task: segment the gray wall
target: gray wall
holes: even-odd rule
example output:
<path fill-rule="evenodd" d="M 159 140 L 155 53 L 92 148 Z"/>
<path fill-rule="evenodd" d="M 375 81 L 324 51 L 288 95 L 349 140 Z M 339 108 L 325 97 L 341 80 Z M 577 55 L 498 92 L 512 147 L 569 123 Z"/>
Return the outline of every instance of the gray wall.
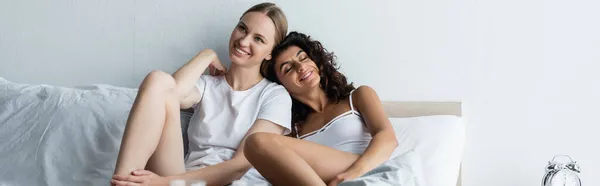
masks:
<path fill-rule="evenodd" d="M 0 5 L 0 76 L 12 81 L 24 83 L 40 83 L 69 86 L 92 84 L 108 84 L 132 87 L 136 87 L 146 73 L 152 69 L 159 69 L 172 72 L 182 65 L 201 49 L 208 47 L 213 48 L 225 56 L 227 40 L 241 13 L 257 1 L 171 1 L 149 0 L 142 1 L 128 0 L 102 0 L 98 1 L 58 0 L 54 1 L 34 0 L 1 0 Z"/>

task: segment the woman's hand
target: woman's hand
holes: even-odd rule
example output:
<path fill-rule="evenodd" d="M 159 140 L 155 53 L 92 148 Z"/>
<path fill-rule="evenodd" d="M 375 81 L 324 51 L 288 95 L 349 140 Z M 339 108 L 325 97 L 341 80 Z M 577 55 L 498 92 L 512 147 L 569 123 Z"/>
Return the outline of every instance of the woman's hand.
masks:
<path fill-rule="evenodd" d="M 208 67 L 209 69 L 209 74 L 213 76 L 219 76 L 223 75 L 227 72 L 227 68 L 221 63 L 216 54 L 217 53 L 212 50 L 208 49 L 200 52 L 197 56 L 213 56 L 211 61 Z"/>
<path fill-rule="evenodd" d="M 154 185 L 168 185 L 169 180 L 165 177 L 162 177 L 150 171 L 144 170 L 134 170 L 136 171 L 132 171 L 131 175 L 115 175 L 112 177 L 111 184 L 115 186 L 143 186 Z"/>
<path fill-rule="evenodd" d="M 350 168 L 351 169 L 349 169 L 342 173 L 337 175 L 328 185 L 329 186 L 336 186 L 342 182 L 345 181 L 354 179 L 359 177 L 365 174 L 360 171 L 359 170 Z"/>
<path fill-rule="evenodd" d="M 227 73 L 227 68 L 223 66 L 220 62 L 216 61 L 218 62 L 212 62 L 209 66 L 209 74 L 213 76 L 218 76 L 225 75 L 226 71 Z"/>

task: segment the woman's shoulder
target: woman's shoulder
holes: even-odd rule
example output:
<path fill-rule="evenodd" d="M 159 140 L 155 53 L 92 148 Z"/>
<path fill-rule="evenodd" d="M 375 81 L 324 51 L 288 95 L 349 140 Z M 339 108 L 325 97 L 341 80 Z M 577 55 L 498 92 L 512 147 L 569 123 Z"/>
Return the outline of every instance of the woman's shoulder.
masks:
<path fill-rule="evenodd" d="M 371 104 L 375 101 L 379 101 L 379 99 L 375 90 L 369 86 L 363 85 L 355 89 L 352 93 L 352 100 L 351 100 L 356 107 L 361 107 L 362 105 Z"/>
<path fill-rule="evenodd" d="M 207 83 L 219 83 L 220 80 L 223 79 L 223 76 L 219 76 L 205 75 L 201 75 L 200 78 L 200 80 L 202 80 L 206 82 Z"/>
<path fill-rule="evenodd" d="M 353 100 L 357 98 L 363 98 L 361 97 L 376 95 L 376 91 L 371 87 L 366 85 L 361 85 L 352 92 Z"/>
<path fill-rule="evenodd" d="M 261 99 L 266 100 L 264 101 L 270 100 L 274 100 L 279 102 L 283 102 L 291 104 L 291 97 L 286 89 L 281 85 L 269 81 L 262 87 L 261 94 Z"/>
<path fill-rule="evenodd" d="M 263 78 L 264 84 L 263 92 L 271 92 L 275 94 L 289 94 L 285 88 L 285 87 L 277 83 L 273 82 L 270 81 L 265 78 L 264 80 Z"/>

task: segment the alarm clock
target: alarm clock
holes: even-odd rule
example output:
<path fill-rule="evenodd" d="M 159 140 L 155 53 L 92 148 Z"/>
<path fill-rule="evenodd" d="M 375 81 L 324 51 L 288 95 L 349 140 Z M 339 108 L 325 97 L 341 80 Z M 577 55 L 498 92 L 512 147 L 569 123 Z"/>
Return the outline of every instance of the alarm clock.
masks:
<path fill-rule="evenodd" d="M 548 164 L 545 169 L 546 172 L 543 178 L 542 185 L 543 186 L 581 186 L 581 182 L 577 174 L 580 173 L 580 169 L 576 161 L 573 161 L 569 156 L 565 155 L 556 155 L 552 160 L 548 162 Z M 567 157 L 570 161 L 556 161 L 556 157 Z"/>

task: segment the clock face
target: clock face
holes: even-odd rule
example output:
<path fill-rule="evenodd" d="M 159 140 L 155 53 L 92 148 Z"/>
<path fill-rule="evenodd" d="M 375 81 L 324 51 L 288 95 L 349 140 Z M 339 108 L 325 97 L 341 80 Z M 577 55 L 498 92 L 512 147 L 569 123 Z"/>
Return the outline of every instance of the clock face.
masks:
<path fill-rule="evenodd" d="M 574 172 L 562 170 L 558 172 L 552 177 L 551 184 L 553 186 L 581 186 L 580 183 L 580 181 L 577 175 Z"/>

